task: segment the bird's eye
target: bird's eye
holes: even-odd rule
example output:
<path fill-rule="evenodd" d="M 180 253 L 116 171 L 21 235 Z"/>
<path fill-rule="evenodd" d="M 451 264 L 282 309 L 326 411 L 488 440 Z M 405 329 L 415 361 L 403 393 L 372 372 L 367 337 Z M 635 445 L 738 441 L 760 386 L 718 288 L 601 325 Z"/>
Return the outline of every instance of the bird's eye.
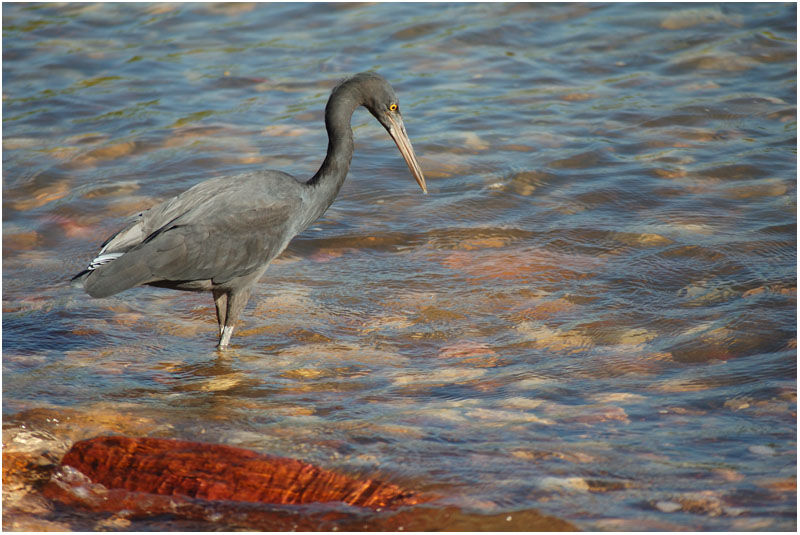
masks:
<path fill-rule="evenodd" d="M 390 111 L 397 111 L 398 107 L 396 103 L 395 105 L 394 103 L 390 105 L 389 108 Z"/>

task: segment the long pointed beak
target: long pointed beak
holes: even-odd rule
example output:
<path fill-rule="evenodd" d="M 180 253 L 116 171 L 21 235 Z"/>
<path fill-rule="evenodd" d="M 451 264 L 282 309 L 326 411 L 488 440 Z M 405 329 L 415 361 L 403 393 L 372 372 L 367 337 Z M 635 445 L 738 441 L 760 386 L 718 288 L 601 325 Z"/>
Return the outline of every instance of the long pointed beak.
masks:
<path fill-rule="evenodd" d="M 388 132 L 396 144 L 407 164 L 413 176 L 426 195 L 427 193 L 427 186 L 420 166 L 416 158 L 414 151 L 407 134 L 401 117 L 397 114 L 387 114 L 389 124 L 387 128 Z"/>

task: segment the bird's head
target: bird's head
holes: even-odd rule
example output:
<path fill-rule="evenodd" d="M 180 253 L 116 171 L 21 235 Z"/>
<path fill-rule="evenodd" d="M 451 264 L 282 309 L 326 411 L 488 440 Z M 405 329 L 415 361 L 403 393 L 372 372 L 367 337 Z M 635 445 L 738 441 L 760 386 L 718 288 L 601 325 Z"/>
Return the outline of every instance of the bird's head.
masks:
<path fill-rule="evenodd" d="M 361 102 L 386 130 L 395 142 L 406 162 L 412 174 L 424 193 L 427 193 L 426 182 L 405 129 L 400 110 L 399 101 L 392 86 L 381 75 L 371 72 L 366 72 L 355 75 L 344 83 L 348 84 L 352 83 L 357 87 Z"/>

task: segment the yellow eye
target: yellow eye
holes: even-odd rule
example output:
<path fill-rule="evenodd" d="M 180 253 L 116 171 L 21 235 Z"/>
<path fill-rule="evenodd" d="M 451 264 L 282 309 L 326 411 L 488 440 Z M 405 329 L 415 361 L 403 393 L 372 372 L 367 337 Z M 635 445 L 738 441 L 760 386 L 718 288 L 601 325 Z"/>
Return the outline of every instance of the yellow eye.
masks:
<path fill-rule="evenodd" d="M 392 104 L 389 106 L 389 110 L 392 111 L 396 111 L 398 107 L 397 104 Z"/>

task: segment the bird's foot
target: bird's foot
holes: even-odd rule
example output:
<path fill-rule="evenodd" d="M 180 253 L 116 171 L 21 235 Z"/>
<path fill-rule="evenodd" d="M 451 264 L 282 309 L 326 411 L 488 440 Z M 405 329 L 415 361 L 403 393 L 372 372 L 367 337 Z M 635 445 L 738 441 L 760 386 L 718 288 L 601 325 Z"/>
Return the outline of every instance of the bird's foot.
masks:
<path fill-rule="evenodd" d="M 217 348 L 220 350 L 224 350 L 228 348 L 228 345 L 233 332 L 233 326 L 225 326 L 222 330 L 219 342 Z"/>

